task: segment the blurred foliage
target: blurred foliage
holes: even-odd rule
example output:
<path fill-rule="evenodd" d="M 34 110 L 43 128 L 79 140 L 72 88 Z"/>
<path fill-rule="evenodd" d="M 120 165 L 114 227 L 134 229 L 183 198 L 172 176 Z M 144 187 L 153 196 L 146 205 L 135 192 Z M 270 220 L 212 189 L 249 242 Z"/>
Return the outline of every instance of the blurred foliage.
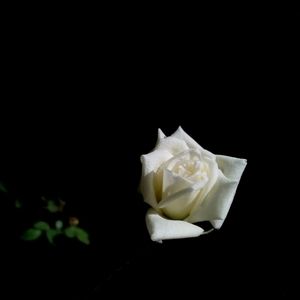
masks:
<path fill-rule="evenodd" d="M 0 192 L 7 193 L 7 190 L 4 184 L 2 184 L 4 183 L 0 181 Z"/>
<path fill-rule="evenodd" d="M 33 223 L 32 227 L 22 231 L 21 239 L 25 241 L 33 241 L 45 237 L 51 245 L 55 245 L 55 239 L 59 236 L 69 239 L 74 239 L 86 245 L 90 245 L 89 235 L 87 231 L 82 228 L 78 226 L 79 222 L 78 218 L 73 216 L 69 217 L 65 215 L 64 208 L 66 203 L 60 199 L 57 200 L 53 199 L 47 199 L 44 195 L 41 199 L 41 205 L 42 209 L 46 211 L 46 214 L 42 214 L 43 218 Z M 26 206 L 24 201 L 18 199 L 14 199 L 14 207 L 21 210 Z M 8 193 L 8 190 L 3 182 L 0 181 L 0 193 Z M 61 220 L 62 218 L 68 220 L 67 224 L 64 228 L 64 222 Z M 45 219 L 50 219 L 51 221 L 47 222 Z"/>
<path fill-rule="evenodd" d="M 83 229 L 77 226 L 72 225 L 68 227 L 64 230 L 65 235 L 70 238 L 76 238 L 81 242 L 88 245 L 89 243 L 90 245 L 89 237 L 88 233 Z"/>
<path fill-rule="evenodd" d="M 53 200 L 49 200 L 47 204 L 47 207 L 46 208 L 49 212 L 54 213 L 59 211 L 59 207 L 57 206 Z"/>
<path fill-rule="evenodd" d="M 22 202 L 21 201 L 17 199 L 16 201 L 15 199 L 15 207 L 18 208 L 22 208 Z"/>
<path fill-rule="evenodd" d="M 44 232 L 50 244 L 54 244 L 54 238 L 60 235 L 73 239 L 74 238 L 83 243 L 87 245 L 90 245 L 89 235 L 87 231 L 81 228 L 76 225 L 71 225 L 63 229 L 63 223 L 60 219 L 55 222 L 55 228 L 51 228 L 49 224 L 43 221 L 36 222 L 33 226 L 33 228 L 26 230 L 22 237 L 25 240 L 33 240 L 38 239 Z"/>
<path fill-rule="evenodd" d="M 26 240 L 34 240 L 38 239 L 41 235 L 42 234 L 42 230 L 33 228 L 29 228 L 31 229 L 27 229 L 22 236 L 23 239 Z"/>

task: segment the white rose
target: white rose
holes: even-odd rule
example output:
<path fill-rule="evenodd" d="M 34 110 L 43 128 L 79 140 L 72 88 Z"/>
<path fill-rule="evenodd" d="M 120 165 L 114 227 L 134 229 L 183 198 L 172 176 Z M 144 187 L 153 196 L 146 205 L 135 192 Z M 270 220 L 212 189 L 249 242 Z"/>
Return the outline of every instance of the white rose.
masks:
<path fill-rule="evenodd" d="M 215 155 L 204 149 L 179 127 L 175 133 L 166 138 L 159 128 L 157 145 L 153 151 L 148 154 L 141 156 L 142 167 L 141 190 L 145 202 L 151 206 L 146 215 L 146 224 L 152 240 L 160 242 L 167 239 L 195 237 L 205 233 L 201 227 L 191 224 L 203 221 L 209 221 L 215 229 L 220 229 L 228 213 L 241 177 L 247 163 L 245 159 L 234 158 L 229 156 Z"/>

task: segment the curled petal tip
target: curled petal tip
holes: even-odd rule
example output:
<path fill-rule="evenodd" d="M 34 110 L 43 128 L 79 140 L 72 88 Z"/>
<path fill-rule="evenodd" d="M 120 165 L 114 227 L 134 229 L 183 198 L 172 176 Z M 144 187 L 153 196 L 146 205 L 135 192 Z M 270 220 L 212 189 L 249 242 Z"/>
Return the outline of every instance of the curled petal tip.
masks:
<path fill-rule="evenodd" d="M 165 135 L 161 129 L 159 127 L 158 132 L 158 139 L 162 139 L 165 138 Z"/>

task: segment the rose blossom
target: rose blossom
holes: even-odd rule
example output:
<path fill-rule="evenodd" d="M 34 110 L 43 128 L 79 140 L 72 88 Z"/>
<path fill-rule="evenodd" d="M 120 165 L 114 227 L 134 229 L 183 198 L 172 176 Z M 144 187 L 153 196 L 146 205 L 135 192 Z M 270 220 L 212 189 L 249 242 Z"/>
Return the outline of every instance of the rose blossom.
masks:
<path fill-rule="evenodd" d="M 152 240 L 160 242 L 165 239 L 170 239 L 194 237 L 205 233 L 203 229 L 193 223 L 209 220 L 214 228 L 219 229 L 222 225 L 229 210 L 242 174 L 246 166 L 246 160 L 222 155 L 215 155 L 204 149 L 179 127 L 177 131 L 167 138 L 159 128 L 157 145 L 153 151 L 141 157 L 142 167 L 141 190 L 145 202 L 151 206 L 146 215 L 146 224 Z"/>

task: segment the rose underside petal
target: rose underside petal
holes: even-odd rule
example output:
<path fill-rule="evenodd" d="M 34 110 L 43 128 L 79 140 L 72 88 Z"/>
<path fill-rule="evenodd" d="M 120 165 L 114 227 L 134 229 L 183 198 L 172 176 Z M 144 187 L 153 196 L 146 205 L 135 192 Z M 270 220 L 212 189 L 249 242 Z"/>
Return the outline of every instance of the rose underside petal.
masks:
<path fill-rule="evenodd" d="M 203 233 L 203 229 L 200 227 L 190 223 L 183 221 L 171 220 L 164 218 L 160 215 L 153 209 L 149 209 L 146 215 L 146 224 L 150 235 L 152 240 L 160 242 L 163 240 L 172 239 L 187 238 L 199 236 Z"/>

